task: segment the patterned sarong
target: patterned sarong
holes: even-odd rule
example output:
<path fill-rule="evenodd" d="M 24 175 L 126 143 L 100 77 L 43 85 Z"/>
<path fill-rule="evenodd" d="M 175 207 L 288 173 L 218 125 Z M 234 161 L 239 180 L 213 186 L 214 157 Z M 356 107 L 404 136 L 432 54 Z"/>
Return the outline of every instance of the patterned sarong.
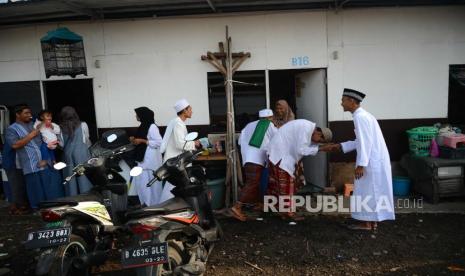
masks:
<path fill-rule="evenodd" d="M 251 163 L 246 163 L 244 166 L 245 180 L 245 184 L 240 193 L 239 201 L 242 203 L 258 203 L 262 201 L 260 197 L 260 181 L 262 173 L 264 168 L 263 166 Z"/>
<path fill-rule="evenodd" d="M 295 175 L 295 190 L 297 191 L 307 184 L 305 184 L 304 168 L 303 161 L 301 160 L 297 163 L 296 167 L 294 177 Z"/>
<path fill-rule="evenodd" d="M 268 194 L 278 197 L 278 196 L 287 195 L 291 196 L 295 195 L 298 189 L 302 187 L 303 183 L 302 179 L 303 175 L 303 166 L 300 161 L 296 166 L 295 175 L 293 176 L 289 175 L 289 173 L 279 167 L 280 162 L 275 165 L 268 159 L 269 169 L 269 175 Z M 290 201 L 287 201 L 286 207 L 292 207 Z"/>
<path fill-rule="evenodd" d="M 280 162 L 276 165 L 269 161 L 269 175 L 268 194 L 277 196 L 284 195 L 292 195 L 296 192 L 295 185 L 295 178 L 290 176 L 287 172 L 279 167 Z"/>

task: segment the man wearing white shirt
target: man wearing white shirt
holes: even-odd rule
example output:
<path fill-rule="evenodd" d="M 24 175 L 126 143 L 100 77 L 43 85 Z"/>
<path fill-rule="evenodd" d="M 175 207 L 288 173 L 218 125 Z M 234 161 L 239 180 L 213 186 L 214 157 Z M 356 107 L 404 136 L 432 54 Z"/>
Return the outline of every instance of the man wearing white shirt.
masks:
<path fill-rule="evenodd" d="M 326 143 L 332 140 L 332 132 L 327 128 L 322 128 L 316 127 L 316 124 L 310 121 L 302 119 L 290 121 L 280 127 L 268 145 L 266 150 L 269 156 L 269 179 L 268 194 L 275 196 L 293 196 L 299 187 L 295 186 L 295 176 L 296 166 L 303 156 L 315 155 L 320 151 L 325 151 L 329 150 L 328 146 L 320 146 L 319 143 Z M 296 217 L 294 212 L 288 212 L 286 218 L 297 220 L 303 219 L 300 217 Z M 290 201 L 288 207 L 292 207 Z"/>
<path fill-rule="evenodd" d="M 273 112 L 269 109 L 264 109 L 259 111 L 259 120 L 251 122 L 242 130 L 238 141 L 241 148 L 242 161 L 245 177 L 245 185 L 242 189 L 240 195 L 239 200 L 231 209 L 233 216 L 242 221 L 246 221 L 246 216 L 242 212 L 242 206 L 244 203 L 253 204 L 259 204 L 263 201 L 260 198 L 260 182 L 263 171 L 266 165 L 267 158 L 265 148 L 277 130 L 271 121 L 273 118 Z"/>
<path fill-rule="evenodd" d="M 181 99 L 175 103 L 174 108 L 177 114 L 175 118 L 170 121 L 165 132 L 162 143 L 161 148 L 161 152 L 164 153 L 163 162 L 165 162 L 169 159 L 177 156 L 183 152 L 183 150 L 187 151 L 194 150 L 200 146 L 199 140 L 186 142 L 185 137 L 187 134 L 186 120 L 192 117 L 192 108 L 186 99 Z M 162 202 L 175 196 L 170 192 L 174 187 L 171 183 L 166 182 L 163 190 L 160 203 Z"/>
<path fill-rule="evenodd" d="M 180 154 L 185 150 L 187 151 L 194 150 L 201 145 L 199 141 L 190 141 L 186 143 L 185 138 L 187 134 L 186 120 L 191 118 L 193 113 L 192 108 L 185 98 L 181 100 L 177 101 L 174 107 L 177 114 L 175 118 L 171 120 L 167 127 L 166 131 L 163 138 L 163 142 L 161 148 L 162 154 L 164 151 L 164 156 L 163 161 L 165 161 Z"/>
<path fill-rule="evenodd" d="M 354 190 L 351 199 L 351 212 L 352 218 L 362 222 L 360 224 L 350 225 L 349 228 L 357 230 L 376 230 L 378 221 L 391 220 L 395 219 L 393 198 L 391 165 L 389 153 L 382 133 L 378 123 L 375 117 L 363 109 L 360 104 L 366 95 L 353 89 L 344 88 L 341 106 L 344 110 L 352 113 L 355 129 L 356 140 L 334 145 L 335 149 L 346 153 L 356 150 L 357 154 L 356 161 Z M 367 202 L 362 206 L 360 202 Z"/>

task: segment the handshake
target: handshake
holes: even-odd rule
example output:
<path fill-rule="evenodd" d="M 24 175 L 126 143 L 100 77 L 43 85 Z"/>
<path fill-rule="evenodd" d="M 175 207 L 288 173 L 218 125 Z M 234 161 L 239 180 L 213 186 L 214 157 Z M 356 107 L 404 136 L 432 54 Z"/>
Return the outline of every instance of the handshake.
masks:
<path fill-rule="evenodd" d="M 330 152 L 332 153 L 341 152 L 342 150 L 341 144 L 328 143 L 319 146 L 319 151 L 322 152 Z"/>

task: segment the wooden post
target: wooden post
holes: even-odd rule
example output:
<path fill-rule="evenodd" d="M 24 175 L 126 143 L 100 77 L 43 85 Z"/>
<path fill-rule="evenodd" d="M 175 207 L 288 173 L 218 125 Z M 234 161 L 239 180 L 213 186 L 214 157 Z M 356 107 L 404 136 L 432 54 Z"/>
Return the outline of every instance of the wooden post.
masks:
<path fill-rule="evenodd" d="M 228 131 L 227 129 L 229 139 L 229 143 L 230 148 L 228 154 L 228 160 L 230 161 L 228 165 L 230 167 L 232 178 L 231 185 L 232 183 L 232 198 L 234 203 L 237 202 L 238 197 L 237 174 L 237 165 L 235 135 L 235 116 L 234 109 L 233 88 L 232 77 L 233 73 L 232 68 L 232 63 L 231 38 L 228 33 L 228 26 L 226 26 L 226 31 L 227 49 L 228 57 L 226 61 L 227 67 L 227 83 L 226 90 L 227 98 L 229 103 L 228 114 Z"/>
<path fill-rule="evenodd" d="M 207 52 L 207 55 L 202 55 L 200 59 L 207 61 L 219 71 L 221 72 L 225 79 L 225 90 L 227 102 L 227 109 L 226 113 L 227 117 L 226 153 L 227 162 L 226 181 L 226 193 L 225 204 L 227 208 L 231 205 L 230 196 L 232 191 L 232 199 L 233 203 L 237 202 L 238 196 L 238 183 L 242 183 L 242 176 L 235 139 L 235 128 L 233 80 L 233 75 L 244 61 L 251 56 L 250 53 L 232 53 L 232 40 L 229 35 L 228 26 L 226 26 L 226 49 L 224 49 L 224 44 L 219 42 L 220 53 Z"/>

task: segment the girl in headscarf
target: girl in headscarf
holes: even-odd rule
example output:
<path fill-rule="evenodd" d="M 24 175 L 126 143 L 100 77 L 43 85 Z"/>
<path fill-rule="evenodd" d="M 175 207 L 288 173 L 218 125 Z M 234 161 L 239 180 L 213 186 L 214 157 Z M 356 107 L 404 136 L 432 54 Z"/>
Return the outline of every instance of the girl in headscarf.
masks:
<path fill-rule="evenodd" d="M 84 122 L 81 122 L 75 108 L 68 106 L 62 108 L 60 115 L 61 121 L 60 126 L 62 130 L 64 147 L 63 146 L 64 155 L 64 159 L 67 165 L 67 166 L 64 170 L 64 178 L 72 174 L 72 169 L 77 165 L 90 159 L 90 154 L 88 149 L 90 145 L 88 125 Z M 65 186 L 65 192 L 66 196 L 72 196 L 88 192 L 91 189 L 92 185 L 85 175 L 73 177 Z"/>
<path fill-rule="evenodd" d="M 275 110 L 273 118 L 273 122 L 276 127 L 279 128 L 286 123 L 290 121 L 295 119 L 295 116 L 293 112 L 289 106 L 286 100 L 278 100 L 275 105 Z"/>
<path fill-rule="evenodd" d="M 162 165 L 162 156 L 160 151 L 160 147 L 162 142 L 162 138 L 154 119 L 154 112 L 146 107 L 135 108 L 136 118 L 141 123 L 138 128 L 135 136 L 130 137 L 131 142 L 136 145 L 135 152 L 135 158 L 137 165 L 143 168 L 142 174 L 134 178 L 133 182 L 141 203 L 148 206 L 154 205 L 159 203 L 162 191 L 162 187 L 161 183 L 155 183 L 150 187 L 146 187 L 146 184 L 154 178 L 153 172 Z"/>

